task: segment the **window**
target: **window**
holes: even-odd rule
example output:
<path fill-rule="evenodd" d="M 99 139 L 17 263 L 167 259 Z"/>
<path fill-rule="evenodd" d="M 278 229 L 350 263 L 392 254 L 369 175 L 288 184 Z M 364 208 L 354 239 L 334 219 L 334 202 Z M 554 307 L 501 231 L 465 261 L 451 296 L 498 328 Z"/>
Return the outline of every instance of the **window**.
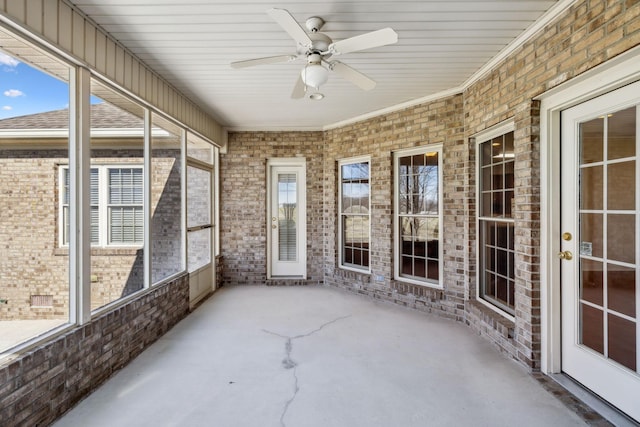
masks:
<path fill-rule="evenodd" d="M 91 184 L 91 244 L 97 246 L 140 246 L 143 242 L 143 176 L 141 167 L 96 166 L 91 168 L 90 174 Z M 62 204 L 62 245 L 68 245 L 69 240 L 69 169 L 65 165 L 62 169 L 63 194 L 61 198 Z"/>
<path fill-rule="evenodd" d="M 340 184 L 339 195 L 340 267 L 369 271 L 370 234 L 370 162 L 368 158 L 358 158 L 339 162 L 339 180 Z"/>
<path fill-rule="evenodd" d="M 441 286 L 441 254 L 440 233 L 442 220 L 441 211 L 441 146 L 431 146 L 397 152 L 394 156 L 395 198 L 395 234 L 395 279 L 414 283 Z"/>
<path fill-rule="evenodd" d="M 500 135 L 480 141 L 478 148 L 479 186 L 478 202 L 479 260 L 478 278 L 479 286 L 478 295 L 481 300 L 513 316 L 515 305 L 515 264 L 513 208 L 514 198 L 514 132 L 510 131 Z"/>

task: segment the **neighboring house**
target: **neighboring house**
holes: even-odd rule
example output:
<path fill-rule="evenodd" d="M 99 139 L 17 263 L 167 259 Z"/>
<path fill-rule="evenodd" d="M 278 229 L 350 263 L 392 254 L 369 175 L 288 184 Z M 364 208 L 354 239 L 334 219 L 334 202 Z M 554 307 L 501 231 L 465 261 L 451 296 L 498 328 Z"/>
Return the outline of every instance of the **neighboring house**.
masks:
<path fill-rule="evenodd" d="M 0 120 L 0 176 L 4 189 L 0 195 L 0 204 L 3 210 L 0 222 L 0 240 L 6 243 L 0 263 L 0 298 L 6 301 L 0 305 L 0 320 L 67 319 L 69 307 L 68 276 L 69 227 L 68 110 L 59 110 Z M 142 289 L 143 285 L 143 119 L 105 101 L 91 106 L 92 143 L 91 152 L 91 266 L 92 310 Z M 181 221 L 180 141 L 156 130 L 155 137 L 164 139 L 161 149 L 154 150 L 152 224 L 172 238 L 156 240 L 152 250 L 152 262 L 172 272 L 180 269 L 173 260 L 180 260 Z M 162 269 L 156 269 L 155 274 L 163 275 Z"/>

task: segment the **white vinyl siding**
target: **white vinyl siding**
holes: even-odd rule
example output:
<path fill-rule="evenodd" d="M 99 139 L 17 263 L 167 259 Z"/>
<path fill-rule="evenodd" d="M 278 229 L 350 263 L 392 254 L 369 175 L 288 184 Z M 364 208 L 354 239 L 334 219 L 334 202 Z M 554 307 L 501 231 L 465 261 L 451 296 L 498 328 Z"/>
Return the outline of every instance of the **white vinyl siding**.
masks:
<path fill-rule="evenodd" d="M 138 167 L 98 166 L 91 168 L 90 175 L 91 184 L 90 189 L 90 197 L 91 211 L 90 215 L 91 227 L 91 244 L 98 247 L 111 246 L 140 246 L 143 242 L 144 237 L 143 196 L 143 169 Z M 61 240 L 61 246 L 67 246 L 69 241 L 69 170 L 65 165 L 62 169 L 62 182 L 61 211 L 62 215 Z"/>

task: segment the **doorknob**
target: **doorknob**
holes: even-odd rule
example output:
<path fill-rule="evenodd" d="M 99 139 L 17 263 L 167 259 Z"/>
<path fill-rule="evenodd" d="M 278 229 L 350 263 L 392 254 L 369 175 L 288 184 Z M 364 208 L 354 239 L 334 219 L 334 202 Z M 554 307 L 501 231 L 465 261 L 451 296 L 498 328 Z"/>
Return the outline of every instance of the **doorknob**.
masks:
<path fill-rule="evenodd" d="M 558 258 L 566 260 L 572 260 L 573 256 L 571 252 L 569 251 L 560 251 L 558 254 Z"/>

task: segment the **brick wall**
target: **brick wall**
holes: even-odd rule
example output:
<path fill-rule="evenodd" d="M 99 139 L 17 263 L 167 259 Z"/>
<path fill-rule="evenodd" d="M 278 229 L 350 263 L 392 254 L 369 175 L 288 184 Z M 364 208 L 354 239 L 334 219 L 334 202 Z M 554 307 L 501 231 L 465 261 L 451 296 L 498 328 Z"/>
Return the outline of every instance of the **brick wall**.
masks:
<path fill-rule="evenodd" d="M 464 315 L 464 299 L 466 282 L 460 264 L 466 254 L 458 247 L 464 239 L 464 204 L 456 201 L 460 198 L 457 189 L 465 184 L 467 177 L 463 172 L 466 165 L 464 153 L 459 153 L 458 147 L 462 146 L 464 133 L 463 96 L 457 95 L 427 104 L 410 108 L 340 128 L 327 131 L 325 137 L 324 175 L 325 219 L 325 283 L 330 285 L 426 311 L 436 311 L 443 315 L 461 320 Z M 442 232 L 444 248 L 444 291 L 393 280 L 393 201 L 394 185 L 392 156 L 394 151 L 436 143 L 443 143 L 444 222 Z M 371 155 L 371 249 L 370 264 L 371 274 L 364 274 L 339 268 L 337 217 L 338 176 L 337 160 L 362 155 Z"/>
<path fill-rule="evenodd" d="M 0 178 L 5 188 L 0 194 L 0 204 L 3 214 L 0 220 L 0 241 L 3 245 L 4 256 L 0 258 L 0 299 L 8 301 L 0 306 L 0 320 L 68 319 L 68 249 L 59 246 L 59 167 L 68 163 L 66 150 L 0 150 Z M 181 213 L 175 206 L 180 204 L 181 196 L 179 150 L 155 150 L 152 171 L 152 222 L 153 226 L 152 245 L 153 278 L 158 280 L 181 271 Z M 141 289 L 143 285 L 143 250 L 134 248 L 93 248 L 91 252 L 91 273 L 95 279 L 92 285 L 92 310 Z M 93 150 L 93 164 L 123 164 L 142 165 L 141 152 L 136 150 Z M 31 295 L 52 296 L 52 307 L 31 307 Z"/>
<path fill-rule="evenodd" d="M 3 427 L 48 425 L 133 359 L 188 314 L 189 306 L 188 276 L 184 275 L 134 299 L 122 306 L 101 315 L 85 325 L 74 328 L 40 346 L 15 355 L 9 360 L 4 360 L 0 367 L 0 419 Z"/>
<path fill-rule="evenodd" d="M 0 150 L 0 178 L 3 188 L 0 192 L 0 205 L 2 209 L 2 216 L 0 220 L 0 240 L 3 254 L 0 258 L 0 298 L 5 299 L 6 303 L 0 305 L 0 320 L 49 318 L 54 319 L 68 319 L 68 257 L 55 255 L 58 244 L 57 201 L 58 164 L 68 163 L 66 150 L 35 151 L 29 150 Z M 49 308 L 31 308 L 31 295 L 42 295 L 53 296 L 53 305 Z"/>
<path fill-rule="evenodd" d="M 281 157 L 302 157 L 306 159 L 307 181 L 306 195 L 307 199 L 307 280 L 270 280 L 268 284 L 318 284 L 323 282 L 322 261 L 322 245 L 318 244 L 323 238 L 323 189 L 322 172 L 323 140 L 321 132 L 238 132 L 229 134 L 228 153 L 220 156 L 220 178 L 221 209 L 220 228 L 221 254 L 224 258 L 223 280 L 225 284 L 265 284 L 267 271 L 266 201 L 267 159 Z"/>
<path fill-rule="evenodd" d="M 539 102 L 533 100 L 536 96 L 633 47 L 640 43 L 640 2 L 628 0 L 611 1 L 588 0 L 576 3 L 565 13 L 522 46 L 464 93 L 466 138 L 501 121 L 512 118 L 515 124 L 515 208 L 516 292 L 515 323 L 505 326 L 503 320 L 470 304 L 467 309 L 466 321 L 479 333 L 486 335 L 501 349 L 532 369 L 540 369 L 540 126 Z M 475 263 L 475 233 L 469 233 L 469 260 Z M 469 158 L 475 158 L 475 146 L 471 141 L 467 147 Z M 473 201 L 468 199 L 470 217 L 476 214 Z M 471 293 L 475 295 L 475 276 L 470 274 Z M 470 196 L 474 190 L 472 185 L 468 189 Z"/>
<path fill-rule="evenodd" d="M 634 0 L 587 0 L 577 2 L 555 21 L 539 32 L 461 94 L 320 133 L 231 133 L 229 140 L 230 153 L 222 160 L 222 244 L 225 257 L 224 283 L 264 283 L 266 269 L 264 228 L 265 156 L 292 157 L 308 150 L 305 141 L 313 140 L 317 147 L 313 154 L 324 159 L 321 173 L 315 167 L 307 172 L 309 183 L 318 182 L 317 188 L 309 187 L 308 194 L 323 193 L 316 205 L 322 214 L 316 221 L 322 222 L 321 241 L 309 237 L 310 251 L 317 251 L 318 241 L 323 243 L 323 255 L 310 257 L 310 268 L 320 261 L 324 283 L 330 285 L 426 311 L 431 311 L 464 322 L 492 342 L 502 351 L 534 370 L 540 368 L 540 116 L 538 102 L 532 99 L 547 90 L 567 81 L 640 43 L 640 3 Z M 515 177 L 516 293 L 515 322 L 476 302 L 476 156 L 474 134 L 512 118 L 515 124 Z M 443 143 L 444 198 L 443 202 L 444 290 L 439 290 L 393 281 L 392 151 L 430 143 Z M 337 159 L 371 155 L 371 214 L 372 222 L 371 275 L 337 268 Z M 238 189 L 239 181 L 246 185 Z"/>

